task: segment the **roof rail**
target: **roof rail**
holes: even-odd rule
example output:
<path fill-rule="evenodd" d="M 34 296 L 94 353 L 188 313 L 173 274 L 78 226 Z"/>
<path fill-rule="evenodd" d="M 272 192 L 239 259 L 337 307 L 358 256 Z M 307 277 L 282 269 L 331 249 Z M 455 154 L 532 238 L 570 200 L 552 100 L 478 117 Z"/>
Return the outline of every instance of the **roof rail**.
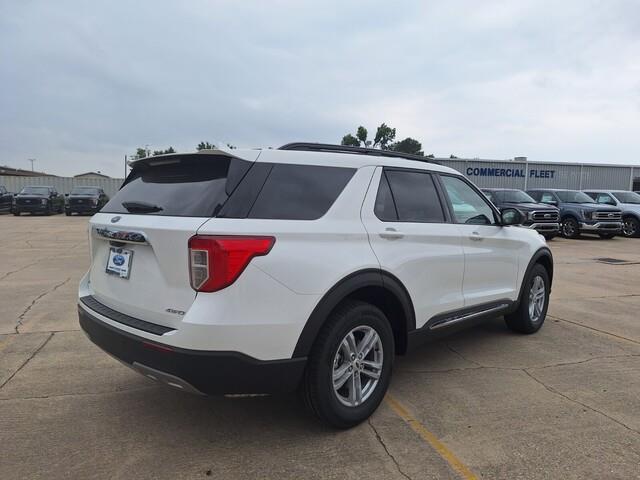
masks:
<path fill-rule="evenodd" d="M 375 156 L 400 158 L 428 163 L 441 164 L 437 161 L 428 157 L 389 150 L 340 145 L 306 142 L 294 142 L 283 145 L 277 149 L 280 150 L 311 151 L 367 155 Z"/>

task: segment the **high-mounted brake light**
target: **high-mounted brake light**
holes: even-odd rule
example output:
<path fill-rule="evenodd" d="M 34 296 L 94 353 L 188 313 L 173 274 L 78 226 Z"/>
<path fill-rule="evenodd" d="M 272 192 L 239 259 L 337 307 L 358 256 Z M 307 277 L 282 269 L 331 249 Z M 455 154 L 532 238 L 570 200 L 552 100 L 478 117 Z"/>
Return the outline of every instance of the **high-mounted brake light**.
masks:
<path fill-rule="evenodd" d="M 193 289 L 200 292 L 214 292 L 225 288 L 233 283 L 241 274 L 253 257 L 267 255 L 275 243 L 275 237 L 259 236 L 219 236 L 197 235 L 190 238 L 188 243 L 189 253 L 190 282 Z"/>

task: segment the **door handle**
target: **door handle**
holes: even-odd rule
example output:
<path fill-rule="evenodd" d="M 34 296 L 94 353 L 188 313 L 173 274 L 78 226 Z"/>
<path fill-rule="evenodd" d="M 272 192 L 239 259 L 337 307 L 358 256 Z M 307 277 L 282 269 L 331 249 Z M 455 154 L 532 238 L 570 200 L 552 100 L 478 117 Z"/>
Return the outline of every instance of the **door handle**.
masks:
<path fill-rule="evenodd" d="M 473 232 L 472 232 L 469 238 L 474 241 L 480 241 L 484 239 L 482 238 L 484 237 L 480 236 L 479 232 L 475 231 Z"/>
<path fill-rule="evenodd" d="M 390 239 L 396 239 L 403 238 L 404 234 L 403 233 L 398 231 L 394 228 L 388 227 L 390 228 L 386 228 L 384 232 L 378 234 L 381 238 Z"/>

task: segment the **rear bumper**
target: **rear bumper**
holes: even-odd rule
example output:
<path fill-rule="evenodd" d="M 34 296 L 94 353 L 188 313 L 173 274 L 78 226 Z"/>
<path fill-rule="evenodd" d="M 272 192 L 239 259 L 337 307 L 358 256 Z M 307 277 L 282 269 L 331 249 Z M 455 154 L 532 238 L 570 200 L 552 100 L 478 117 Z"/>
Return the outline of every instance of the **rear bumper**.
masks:
<path fill-rule="evenodd" d="M 580 230 L 585 232 L 604 233 L 619 233 L 622 229 L 622 222 L 618 221 L 601 221 L 597 222 L 591 223 L 580 222 Z"/>
<path fill-rule="evenodd" d="M 238 352 L 224 351 L 217 352 L 183 349 L 148 340 L 121 330 L 105 323 L 97 318 L 86 306 L 78 305 L 79 324 L 91 341 L 103 350 L 148 377 L 184 391 L 208 394 L 277 393 L 294 391 L 299 384 L 306 364 L 306 357 L 277 360 L 262 361 Z"/>

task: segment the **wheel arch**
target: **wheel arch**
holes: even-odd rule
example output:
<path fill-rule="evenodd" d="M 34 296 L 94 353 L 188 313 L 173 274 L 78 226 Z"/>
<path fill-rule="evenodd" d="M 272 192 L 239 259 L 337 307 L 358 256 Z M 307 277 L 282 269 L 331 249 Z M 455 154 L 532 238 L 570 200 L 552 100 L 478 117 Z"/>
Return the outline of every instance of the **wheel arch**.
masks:
<path fill-rule="evenodd" d="M 320 300 L 309 317 L 301 333 L 293 353 L 293 357 L 303 357 L 309 354 L 314 344 L 318 334 L 332 312 L 347 299 L 361 300 L 374 305 L 382 310 L 390 322 L 394 335 L 394 340 L 397 354 L 405 354 L 407 347 L 407 332 L 415 329 L 415 313 L 411 297 L 401 281 L 391 274 L 385 271 L 377 269 L 368 269 L 355 272 L 343 278 L 332 287 Z"/>
<path fill-rule="evenodd" d="M 518 305 L 522 300 L 525 290 L 525 282 L 534 266 L 538 264 L 542 265 L 546 270 L 549 277 L 549 286 L 550 292 L 552 287 L 554 270 L 553 257 L 549 247 L 542 247 L 534 253 L 529 262 L 522 278 L 518 300 Z"/>

